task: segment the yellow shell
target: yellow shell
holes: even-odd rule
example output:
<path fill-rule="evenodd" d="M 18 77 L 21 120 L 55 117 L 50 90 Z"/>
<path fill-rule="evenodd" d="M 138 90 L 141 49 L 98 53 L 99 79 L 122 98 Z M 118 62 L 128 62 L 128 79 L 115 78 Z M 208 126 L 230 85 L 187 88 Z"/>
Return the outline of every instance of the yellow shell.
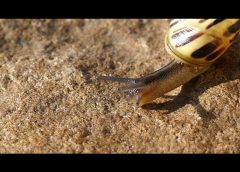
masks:
<path fill-rule="evenodd" d="M 201 66 L 210 65 L 224 53 L 232 43 L 237 36 L 240 30 L 240 19 L 175 19 L 170 22 L 170 27 L 166 37 L 165 42 L 166 49 L 172 56 L 181 61 L 188 64 L 196 66 Z"/>

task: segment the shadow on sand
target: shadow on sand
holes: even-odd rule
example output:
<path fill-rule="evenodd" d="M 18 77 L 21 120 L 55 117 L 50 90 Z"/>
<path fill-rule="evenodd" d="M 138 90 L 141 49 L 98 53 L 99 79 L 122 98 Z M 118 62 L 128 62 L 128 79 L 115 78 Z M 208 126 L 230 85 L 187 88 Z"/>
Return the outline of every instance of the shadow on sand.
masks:
<path fill-rule="evenodd" d="M 200 104 L 199 100 L 199 96 L 203 93 L 210 88 L 218 85 L 224 83 L 235 80 L 240 78 L 240 40 L 233 45 L 217 62 L 213 64 L 211 68 L 206 72 L 199 76 L 193 79 L 184 85 L 183 84 L 182 88 L 180 92 L 177 96 L 162 96 L 168 99 L 173 99 L 166 102 L 157 104 L 158 103 L 152 103 L 148 104 L 143 107 L 144 109 L 153 110 L 165 110 L 169 113 L 173 112 L 186 105 L 187 104 L 191 104 L 196 110 L 203 119 L 209 121 L 217 117 L 212 111 L 208 111 Z"/>

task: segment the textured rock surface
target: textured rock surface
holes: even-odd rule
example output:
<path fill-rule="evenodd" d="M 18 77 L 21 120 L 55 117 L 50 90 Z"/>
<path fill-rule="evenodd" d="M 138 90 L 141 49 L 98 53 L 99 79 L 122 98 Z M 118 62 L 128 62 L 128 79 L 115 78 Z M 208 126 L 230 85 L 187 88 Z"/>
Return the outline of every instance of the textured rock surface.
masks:
<path fill-rule="evenodd" d="M 101 74 L 133 77 L 142 76 L 160 68 L 171 60 L 164 49 L 164 37 L 168 24 L 168 20 L 0 20 L 0 149 L 0 153 L 47 153 L 52 152 L 75 153 L 130 153 L 134 152 L 173 153 L 240 153 L 240 40 L 236 41 L 227 53 L 211 67 L 211 69 L 196 79 L 181 87 L 177 88 L 144 109 L 135 107 L 127 98 L 126 94 L 119 92 L 116 88 L 122 85 L 118 83 L 96 82 L 95 76 Z"/>

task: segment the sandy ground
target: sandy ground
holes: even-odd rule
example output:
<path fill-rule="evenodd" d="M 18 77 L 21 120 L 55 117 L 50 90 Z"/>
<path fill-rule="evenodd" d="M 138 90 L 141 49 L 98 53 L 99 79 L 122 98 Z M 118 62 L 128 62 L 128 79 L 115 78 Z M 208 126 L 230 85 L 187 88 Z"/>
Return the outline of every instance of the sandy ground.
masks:
<path fill-rule="evenodd" d="M 122 85 L 118 83 L 100 82 L 96 81 L 96 75 L 111 75 L 133 77 L 143 76 L 160 68 L 172 60 L 164 50 L 164 37 L 168 27 L 168 20 L 28 20 L 0 20 L 0 142 L 0 153 L 7 153 L 240 153 L 240 40 L 236 41 L 226 54 L 212 66 L 208 71 L 189 83 L 170 92 L 144 109 L 136 107 L 128 98 L 126 94 L 118 91 L 117 88 Z"/>

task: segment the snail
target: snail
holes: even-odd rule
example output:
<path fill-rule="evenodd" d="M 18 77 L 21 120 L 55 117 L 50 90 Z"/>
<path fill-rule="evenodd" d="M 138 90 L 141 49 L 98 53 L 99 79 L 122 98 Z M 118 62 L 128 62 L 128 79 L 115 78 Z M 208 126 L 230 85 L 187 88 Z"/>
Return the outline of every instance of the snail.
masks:
<path fill-rule="evenodd" d="M 109 76 L 98 76 L 97 79 L 100 80 L 115 81 L 130 84 L 120 88 L 122 91 L 126 91 L 136 99 L 136 105 L 141 107 L 146 104 L 150 103 L 157 98 L 170 91 L 184 84 L 199 75 L 208 70 L 212 63 L 216 61 L 229 47 L 237 37 L 240 31 L 240 19 L 174 19 L 170 22 L 168 31 L 165 38 L 165 49 L 174 59 L 169 64 L 158 70 L 145 76 L 138 78 L 125 78 Z"/>

